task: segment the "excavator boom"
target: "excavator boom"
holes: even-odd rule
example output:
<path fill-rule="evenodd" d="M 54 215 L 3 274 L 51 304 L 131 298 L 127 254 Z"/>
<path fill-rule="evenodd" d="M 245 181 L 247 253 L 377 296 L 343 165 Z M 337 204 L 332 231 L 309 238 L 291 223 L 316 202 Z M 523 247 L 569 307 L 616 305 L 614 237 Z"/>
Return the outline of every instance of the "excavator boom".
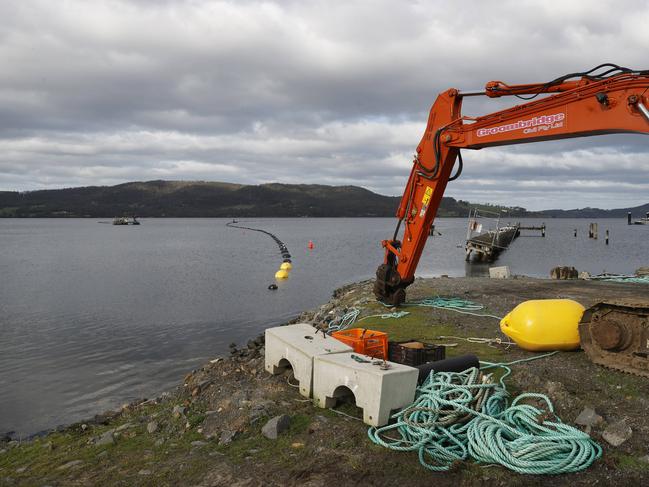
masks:
<path fill-rule="evenodd" d="M 414 281 L 415 271 L 446 187 L 447 183 L 459 177 L 463 164 L 460 149 L 480 149 L 488 147 L 617 133 L 649 133 L 649 113 L 647 92 L 649 88 L 649 71 L 635 71 L 606 63 L 586 72 L 568 74 L 547 83 L 510 86 L 500 81 L 490 81 L 482 92 L 461 92 L 455 89 L 450 89 L 440 94 L 431 108 L 426 129 L 416 151 L 408 181 L 397 211 L 398 224 L 392 239 L 382 241 L 385 252 L 384 262 L 377 269 L 374 291 L 377 298 L 385 303 L 398 305 L 405 301 L 405 288 Z M 476 118 L 461 115 L 462 99 L 468 96 L 484 96 L 491 97 L 514 96 L 525 99 L 526 103 Z M 458 165 L 455 175 L 451 174 L 457 161 Z M 548 95 L 542 98 L 534 99 L 539 95 Z"/>

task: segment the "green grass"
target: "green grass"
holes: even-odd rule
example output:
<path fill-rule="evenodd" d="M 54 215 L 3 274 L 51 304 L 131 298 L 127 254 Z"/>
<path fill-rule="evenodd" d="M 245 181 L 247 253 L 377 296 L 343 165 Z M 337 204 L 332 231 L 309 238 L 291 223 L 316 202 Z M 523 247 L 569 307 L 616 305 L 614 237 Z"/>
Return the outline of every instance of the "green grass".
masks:
<path fill-rule="evenodd" d="M 203 448 L 192 448 L 190 442 L 204 438 L 193 429 L 185 430 L 185 418 L 171 419 L 171 406 L 167 404 L 147 407 L 131 414 L 124 414 L 119 420 L 104 426 L 90 426 L 85 432 L 77 425 L 64 432 L 51 434 L 44 438 L 25 443 L 8 450 L 0 456 L 0 478 L 9 477 L 14 479 L 16 485 L 38 485 L 50 483 L 65 483 L 71 479 L 84 479 L 87 484 L 101 486 L 124 485 L 167 485 L 198 480 L 209 467 L 208 454 L 216 448 L 216 442 L 210 442 Z M 113 445 L 97 446 L 89 444 L 90 439 L 128 422 L 135 426 L 120 432 Z M 146 430 L 147 421 L 139 422 L 140 417 L 150 418 L 155 413 L 163 426 L 155 434 L 149 434 Z M 83 464 L 64 470 L 58 470 L 60 466 L 74 460 L 81 460 Z M 188 419 L 190 424 L 199 422 L 200 414 L 193 414 Z M 146 477 L 137 473 L 143 469 L 152 471 L 152 475 Z M 159 438 L 169 438 L 161 444 L 155 445 Z M 20 474 L 16 471 L 24 466 L 26 470 Z"/>
<path fill-rule="evenodd" d="M 624 453 L 619 452 L 615 452 L 610 455 L 614 458 L 617 465 L 621 470 L 641 472 L 645 472 L 649 471 L 649 463 L 639 458 L 645 454 L 639 454 L 636 456 Z"/>
<path fill-rule="evenodd" d="M 480 360 L 498 362 L 506 359 L 506 353 L 499 348 L 491 347 L 485 344 L 479 344 L 451 338 L 437 339 L 441 336 L 452 336 L 465 338 L 472 337 L 478 337 L 493 338 L 499 336 L 498 328 L 494 326 L 494 333 L 489 336 L 478 330 L 473 334 L 469 334 L 453 325 L 440 323 L 433 312 L 427 308 L 408 307 L 407 311 L 411 314 L 398 318 L 371 318 L 357 322 L 356 326 L 384 332 L 388 334 L 389 341 L 400 341 L 413 339 L 425 342 L 442 344 L 449 343 L 457 343 L 456 347 L 446 347 L 446 356 L 450 357 L 473 353 L 478 356 Z M 377 314 L 385 312 L 385 308 L 373 304 L 364 314 Z"/>
<path fill-rule="evenodd" d="M 596 381 L 604 387 L 613 390 L 618 394 L 622 396 L 635 398 L 636 397 L 644 397 L 647 391 L 646 378 L 635 376 L 621 372 L 610 370 L 602 370 L 594 376 Z"/>
<path fill-rule="evenodd" d="M 309 439 L 304 435 L 313 419 L 313 416 L 306 414 L 291 415 L 291 422 L 288 430 L 280 434 L 276 440 L 270 440 L 261 434 L 261 428 L 269 418 L 263 418 L 256 424 L 260 425 L 250 432 L 245 433 L 238 437 L 229 445 L 215 448 L 235 463 L 240 463 L 251 457 L 260 462 L 270 462 L 288 467 L 308 455 L 306 447 L 294 447 L 293 443 L 305 443 Z"/>

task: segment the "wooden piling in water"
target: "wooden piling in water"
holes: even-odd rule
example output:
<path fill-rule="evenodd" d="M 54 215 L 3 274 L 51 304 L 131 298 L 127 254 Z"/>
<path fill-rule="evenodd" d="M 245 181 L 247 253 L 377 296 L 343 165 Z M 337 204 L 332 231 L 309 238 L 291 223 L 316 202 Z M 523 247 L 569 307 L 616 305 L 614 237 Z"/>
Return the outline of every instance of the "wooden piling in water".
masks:
<path fill-rule="evenodd" d="M 517 225 L 520 231 L 521 230 L 537 230 L 541 231 L 541 237 L 545 237 L 545 233 L 546 227 L 544 222 L 541 226 L 522 226 L 519 224 Z"/>

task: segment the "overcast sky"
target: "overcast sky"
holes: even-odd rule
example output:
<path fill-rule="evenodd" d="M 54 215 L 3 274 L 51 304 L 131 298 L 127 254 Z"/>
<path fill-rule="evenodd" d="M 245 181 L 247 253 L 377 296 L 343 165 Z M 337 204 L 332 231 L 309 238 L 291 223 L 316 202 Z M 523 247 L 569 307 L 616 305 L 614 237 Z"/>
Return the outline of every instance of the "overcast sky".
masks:
<path fill-rule="evenodd" d="M 0 190 L 27 190 L 89 185 L 111 185 L 129 181 L 158 179 L 213 180 L 256 184 L 270 182 L 359 185 L 384 194 L 401 195 L 411 165 L 412 155 L 425 127 L 427 113 L 437 94 L 449 88 L 479 89 L 490 79 L 516 83 L 547 81 L 565 73 L 585 70 L 606 61 L 638 69 L 649 68 L 649 2 L 643 1 L 385 1 L 288 1 L 284 2 L 151 0 L 127 1 L 76 0 L 0 1 Z M 596 206 L 608 208 L 633 206 L 649 202 L 649 137 L 638 135 L 617 135 L 464 152 L 464 177 L 448 186 L 447 195 L 466 200 L 524 206 L 531 209 Z M 481 115 L 505 107 L 498 101 L 465 102 L 464 114 Z"/>

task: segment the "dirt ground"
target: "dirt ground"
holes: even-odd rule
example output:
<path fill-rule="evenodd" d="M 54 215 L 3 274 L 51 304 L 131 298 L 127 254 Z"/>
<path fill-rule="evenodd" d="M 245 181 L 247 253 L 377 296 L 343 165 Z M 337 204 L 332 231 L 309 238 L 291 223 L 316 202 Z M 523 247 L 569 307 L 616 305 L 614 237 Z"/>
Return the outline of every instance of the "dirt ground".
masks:
<path fill-rule="evenodd" d="M 317 408 L 298 394 L 288 375 L 271 376 L 263 370 L 263 343 L 259 338 L 235 349 L 230 357 L 216 359 L 188 375 L 176 391 L 152 400 L 132 404 L 119 411 L 99 416 L 94 420 L 30 442 L 0 444 L 0 485 L 149 485 L 244 486 L 419 485 L 559 485 L 641 485 L 649 471 L 649 423 L 645 420 L 649 404 L 649 380 L 594 366 L 582 352 L 563 352 L 547 358 L 516 365 L 506 383 L 510 393 L 533 392 L 545 393 L 553 400 L 558 416 L 570 425 L 585 407 L 592 407 L 604 420 L 590 434 L 604 449 L 603 457 L 584 472 L 549 477 L 521 475 L 499 467 L 485 467 L 467 461 L 446 473 L 433 473 L 421 467 L 415 453 L 398 453 L 375 445 L 368 439 L 366 424 L 338 413 L 359 417 L 361 411 L 350 404 L 340 404 L 335 411 Z M 418 279 L 409 289 L 408 302 L 436 296 L 458 297 L 482 304 L 486 313 L 502 317 L 523 300 L 546 298 L 570 298 L 588 306 L 605 299 L 628 298 L 636 300 L 647 297 L 647 285 L 611 283 L 578 280 L 558 281 L 523 278 L 492 280 L 485 278 Z M 513 346 L 468 343 L 462 337 L 496 338 L 500 336 L 497 319 L 467 315 L 436 309 L 405 306 L 410 315 L 399 318 L 373 318 L 362 321 L 364 327 L 386 331 L 393 340 L 411 339 L 458 344 L 447 349 L 447 356 L 475 353 L 485 361 L 507 362 L 535 355 Z M 339 289 L 330 302 L 299 317 L 296 321 L 322 323 L 353 309 L 361 310 L 359 318 L 387 312 L 371 295 L 371 283 L 366 282 Z M 601 436 L 606 427 L 623 419 L 632 428 L 632 436 L 619 447 L 610 446 Z M 291 419 L 289 429 L 273 441 L 264 437 L 260 431 L 269 418 L 286 413 Z"/>

